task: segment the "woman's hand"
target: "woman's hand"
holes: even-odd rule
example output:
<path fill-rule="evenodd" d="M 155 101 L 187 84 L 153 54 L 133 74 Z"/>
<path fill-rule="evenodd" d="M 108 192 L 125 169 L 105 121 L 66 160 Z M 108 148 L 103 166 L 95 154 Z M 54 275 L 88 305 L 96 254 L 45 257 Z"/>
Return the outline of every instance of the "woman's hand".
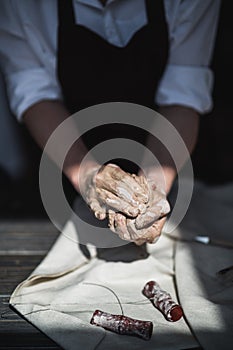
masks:
<path fill-rule="evenodd" d="M 101 220 L 108 218 L 109 222 L 109 228 L 118 235 L 121 239 L 130 241 L 140 245 L 145 242 L 152 243 L 156 242 L 161 233 L 162 228 L 166 220 L 165 216 L 169 213 L 170 207 L 166 197 L 165 191 L 160 188 L 158 188 L 154 180 L 128 173 L 124 171 L 118 166 L 114 164 L 109 164 L 104 166 L 94 165 L 88 167 L 83 170 L 83 176 L 79 175 L 79 186 L 80 192 L 96 217 Z"/>
<path fill-rule="evenodd" d="M 140 176 L 135 178 L 137 182 L 141 183 L 147 191 L 149 197 L 149 201 L 147 203 L 142 209 L 136 218 L 129 218 L 121 213 L 117 213 L 112 210 L 108 210 L 109 224 L 109 228 L 114 232 L 118 234 L 122 239 L 135 242 L 138 246 L 146 242 L 151 243 L 155 243 L 159 237 L 166 220 L 166 216 L 170 210 L 170 206 L 166 198 L 166 194 L 162 189 L 157 187 L 155 181 L 150 179 L 146 180 L 144 176 Z"/>
<path fill-rule="evenodd" d="M 103 166 L 93 166 L 84 170 L 82 175 L 79 176 L 79 189 L 83 197 L 98 219 L 102 220 L 106 218 L 108 212 L 114 211 L 114 213 L 118 213 L 130 218 L 136 218 L 140 213 L 144 213 L 148 204 L 149 200 L 148 188 L 145 182 L 139 181 L 137 176 L 133 174 L 130 174 L 124 171 L 118 166 L 114 164 L 108 164 Z M 143 216 L 143 223 L 146 219 Z"/>

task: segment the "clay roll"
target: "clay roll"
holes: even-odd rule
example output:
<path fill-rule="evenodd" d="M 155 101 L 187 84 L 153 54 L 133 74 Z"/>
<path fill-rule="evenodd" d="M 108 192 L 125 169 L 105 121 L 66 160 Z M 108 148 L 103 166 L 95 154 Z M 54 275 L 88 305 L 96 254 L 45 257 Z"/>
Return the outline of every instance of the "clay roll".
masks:
<path fill-rule="evenodd" d="M 144 321 L 135 319 L 122 315 L 115 315 L 105 312 L 99 310 L 95 310 L 91 319 L 90 323 L 101 327 L 105 329 L 116 333 L 122 335 L 136 336 L 144 340 L 149 340 L 151 337 L 153 329 L 153 324 L 149 321 Z"/>
<path fill-rule="evenodd" d="M 157 282 L 153 281 L 148 281 L 150 282 L 147 282 L 142 291 L 142 292 L 152 303 L 157 309 L 161 311 L 164 316 L 168 321 L 173 322 L 178 321 L 183 315 L 183 311 L 180 305 L 179 305 L 172 300 L 171 295 L 167 292 L 161 289 L 161 288 Z"/>

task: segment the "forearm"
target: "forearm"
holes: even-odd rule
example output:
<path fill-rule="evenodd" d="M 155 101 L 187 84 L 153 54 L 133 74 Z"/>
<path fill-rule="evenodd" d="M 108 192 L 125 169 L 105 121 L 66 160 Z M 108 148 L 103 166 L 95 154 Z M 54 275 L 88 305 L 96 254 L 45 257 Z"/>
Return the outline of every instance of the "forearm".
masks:
<path fill-rule="evenodd" d="M 64 120 L 70 116 L 69 112 L 61 101 L 41 101 L 30 107 L 25 113 L 23 117 L 25 123 L 31 134 L 39 146 L 40 146 L 43 150 L 48 140 L 54 131 Z M 63 167 L 63 171 L 78 191 L 79 189 L 78 177 L 80 169 L 80 164 L 87 151 L 81 139 L 74 143 L 67 154 Z M 56 163 L 60 165 L 60 159 L 62 152 L 62 146 L 63 148 L 62 139 L 57 145 L 48 151 L 51 159 Z M 67 137 L 69 137 L 69 132 L 72 133 L 77 129 L 75 125 L 67 131 Z M 77 132 L 77 139 L 78 137 L 78 129 Z M 95 164 L 94 159 L 92 164 Z"/>
<path fill-rule="evenodd" d="M 195 147 L 198 135 L 199 123 L 199 117 L 198 113 L 194 110 L 190 108 L 181 106 L 173 106 L 168 106 L 160 107 L 159 113 L 167 119 L 175 128 L 183 140 L 189 153 L 180 151 L 177 144 L 177 139 L 172 137 L 171 133 L 169 131 L 167 137 L 169 137 L 169 143 L 172 147 L 173 153 L 177 154 L 176 155 L 176 165 L 173 159 L 168 150 L 160 142 L 153 140 L 150 136 L 148 140 L 147 146 L 150 147 L 161 165 L 161 167 L 151 165 L 147 170 L 147 176 L 155 178 L 159 178 L 164 177 L 165 183 L 166 181 L 165 189 L 168 194 L 171 188 L 178 171 L 180 170 L 185 163 L 189 154 L 190 156 Z"/>

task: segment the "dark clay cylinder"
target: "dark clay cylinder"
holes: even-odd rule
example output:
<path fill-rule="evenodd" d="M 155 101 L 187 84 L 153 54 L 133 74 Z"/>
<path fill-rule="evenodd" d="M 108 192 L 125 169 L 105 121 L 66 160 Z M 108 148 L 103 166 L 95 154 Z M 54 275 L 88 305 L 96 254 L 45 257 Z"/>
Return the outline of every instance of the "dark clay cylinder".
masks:
<path fill-rule="evenodd" d="M 114 332 L 118 334 L 123 335 L 135 336 L 148 341 L 151 337 L 153 329 L 153 324 L 149 321 L 144 321 L 135 319 L 122 315 L 115 315 L 98 310 L 95 310 L 91 319 L 90 323 L 101 327 L 107 330 Z"/>
<path fill-rule="evenodd" d="M 153 305 L 161 311 L 164 316 L 168 321 L 173 322 L 178 321 L 183 315 L 183 311 L 180 305 L 179 305 L 172 300 L 171 295 L 167 292 L 161 289 L 158 283 L 154 281 L 149 281 L 151 282 L 147 282 L 142 291 L 143 294 L 151 301 Z"/>

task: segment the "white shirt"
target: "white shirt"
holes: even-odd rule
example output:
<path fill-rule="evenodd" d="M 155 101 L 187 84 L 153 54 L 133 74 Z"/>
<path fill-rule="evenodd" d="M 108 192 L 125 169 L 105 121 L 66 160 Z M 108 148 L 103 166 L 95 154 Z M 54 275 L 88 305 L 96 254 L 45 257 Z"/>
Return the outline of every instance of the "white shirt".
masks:
<path fill-rule="evenodd" d="M 0 65 L 6 80 L 8 94 L 11 108 L 14 113 L 20 121 L 23 114 L 32 104 L 45 99 L 62 99 L 61 90 L 56 74 L 57 34 L 58 19 L 57 14 L 57 0 L 0 0 Z M 155 97 L 157 105 L 165 105 L 178 104 L 191 107 L 201 113 L 209 111 L 212 107 L 211 91 L 213 82 L 213 75 L 208 67 L 212 53 L 217 25 L 220 0 L 164 0 L 166 19 L 168 24 L 170 48 L 170 57 Z M 73 0 L 76 23 L 85 26 L 98 34 L 110 43 L 117 46 L 125 46 L 135 32 L 147 23 L 147 17 L 145 5 L 145 0 L 109 0 L 105 7 L 97 0 Z M 157 43 L 151 42 L 151 46 Z"/>

